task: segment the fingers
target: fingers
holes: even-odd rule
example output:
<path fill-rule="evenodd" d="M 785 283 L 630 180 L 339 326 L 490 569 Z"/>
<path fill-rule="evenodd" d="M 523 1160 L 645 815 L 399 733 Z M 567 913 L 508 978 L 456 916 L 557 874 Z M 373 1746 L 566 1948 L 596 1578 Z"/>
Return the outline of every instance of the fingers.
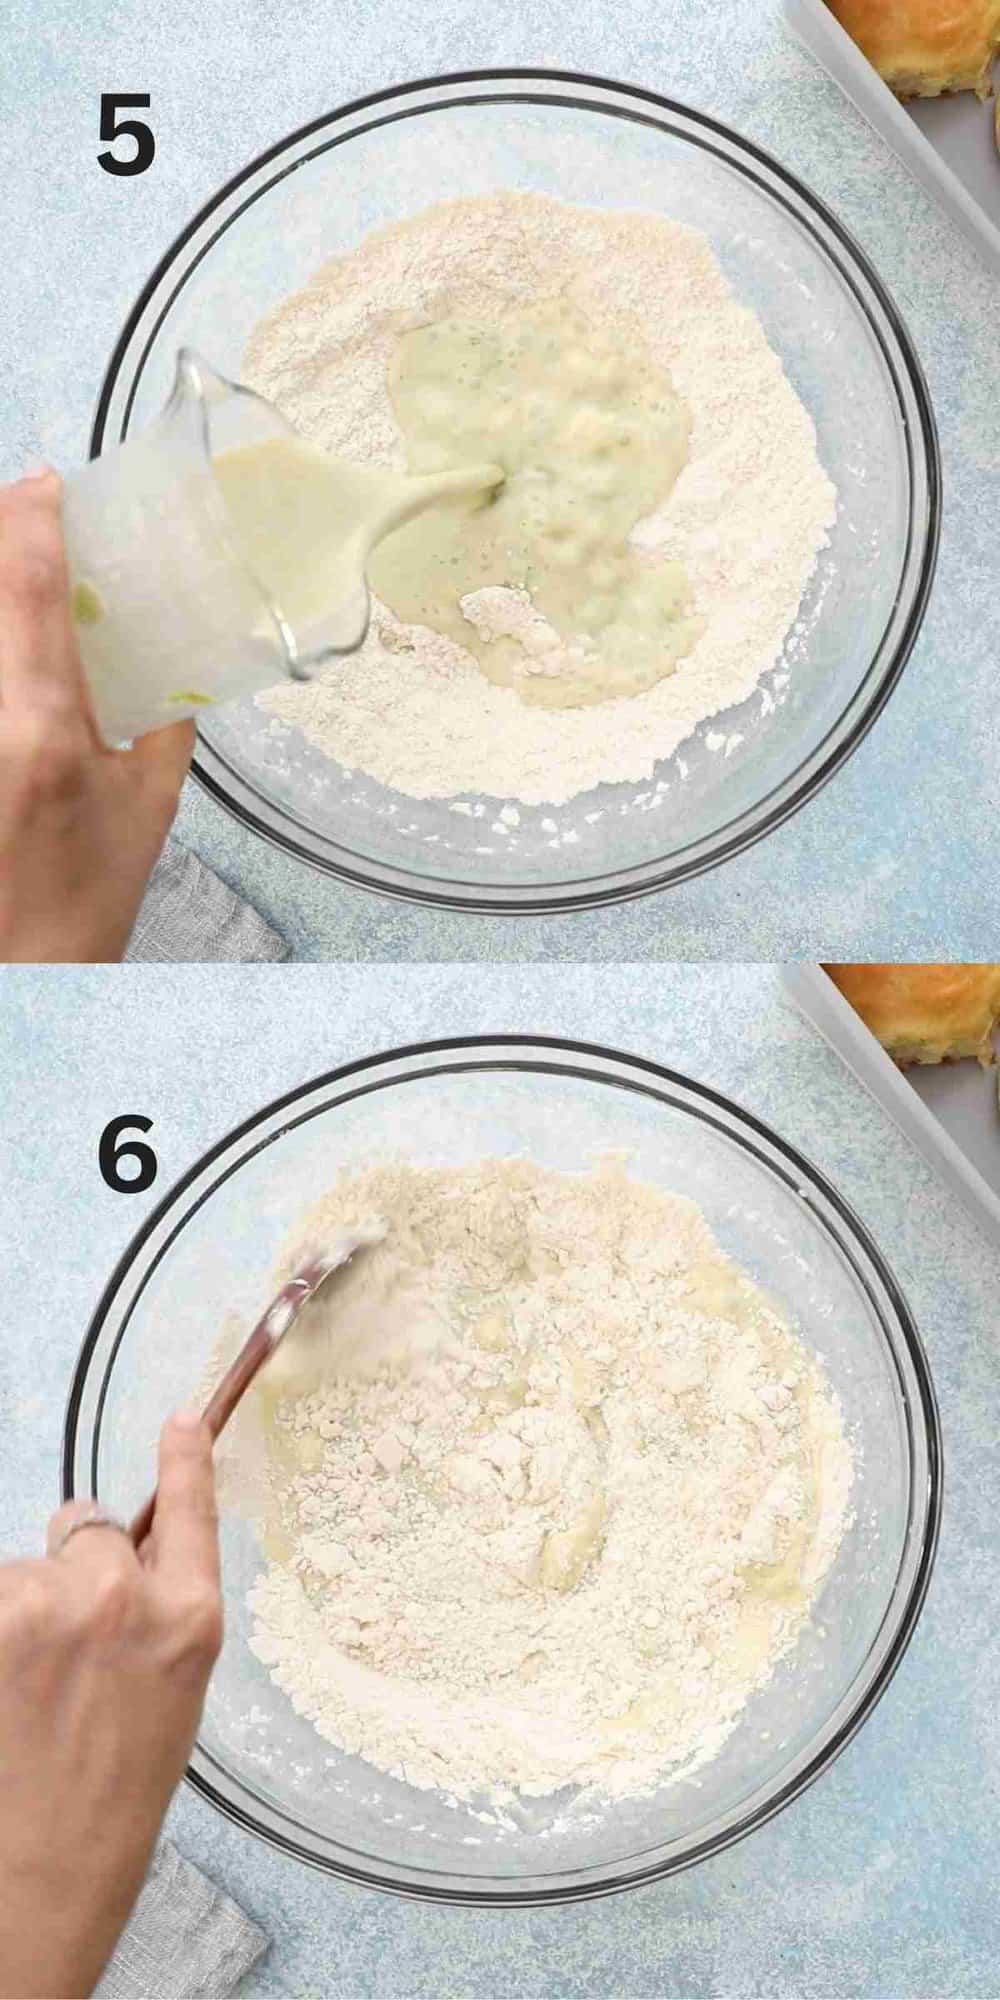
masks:
<path fill-rule="evenodd" d="M 68 1503 L 54 1514 L 46 1530 L 49 1562 L 41 1567 L 66 1586 L 49 1594 L 50 1635 L 68 1620 L 74 1630 L 100 1642 L 116 1644 L 138 1614 L 142 1573 L 136 1552 L 127 1533 L 109 1523 L 67 1536 L 65 1531 L 76 1522 L 100 1519 L 102 1511 L 94 1501 L 81 1500 Z"/>
<path fill-rule="evenodd" d="M 70 614 L 68 573 L 60 515 L 60 483 L 55 473 L 43 473 L 0 488 L 0 698 L 5 709 L 78 716 L 84 720 L 88 715 L 85 686 Z"/>
<path fill-rule="evenodd" d="M 152 1563 L 158 1575 L 186 1598 L 203 1590 L 217 1592 L 219 1579 L 219 1553 L 211 1436 L 196 1411 L 178 1411 L 165 1425 L 160 1439 L 158 1487 L 152 1537 Z"/>

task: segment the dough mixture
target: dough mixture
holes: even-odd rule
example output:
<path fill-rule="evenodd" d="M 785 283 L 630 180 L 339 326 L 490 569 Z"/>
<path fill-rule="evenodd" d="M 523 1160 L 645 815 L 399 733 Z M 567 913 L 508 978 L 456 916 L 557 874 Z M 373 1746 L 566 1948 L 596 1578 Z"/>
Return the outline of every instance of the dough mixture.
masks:
<path fill-rule="evenodd" d="M 370 569 L 375 599 L 371 634 L 362 650 L 309 684 L 284 684 L 258 699 L 346 769 L 359 769 L 414 798 L 452 798 L 470 792 L 531 804 L 561 804 L 602 782 L 645 780 L 701 722 L 743 700 L 777 661 L 835 514 L 835 493 L 817 458 L 814 429 L 753 313 L 737 301 L 701 234 L 653 213 L 575 208 L 540 195 L 501 192 L 444 203 L 368 237 L 268 314 L 251 335 L 242 373 L 311 440 L 346 458 L 420 471 L 474 457 L 500 461 L 508 482 L 496 501 L 469 517 L 437 513 L 384 542 Z"/>
<path fill-rule="evenodd" d="M 332 1282 L 262 1377 L 266 1470 L 252 1505 L 268 1563 L 252 1591 L 253 1649 L 294 1705 L 330 1742 L 413 1784 L 468 1798 L 550 1794 L 566 1784 L 616 1793 L 645 1789 L 710 1758 L 801 1631 L 844 1530 L 852 1465 L 835 1398 L 821 1368 L 764 1295 L 720 1250 L 695 1204 L 630 1177 L 617 1157 L 584 1174 L 564 1174 L 518 1159 L 486 1159 L 455 1169 L 386 1165 L 341 1180 L 304 1218 L 286 1248 L 282 1277 L 308 1247 L 380 1217 L 388 1234 Z"/>

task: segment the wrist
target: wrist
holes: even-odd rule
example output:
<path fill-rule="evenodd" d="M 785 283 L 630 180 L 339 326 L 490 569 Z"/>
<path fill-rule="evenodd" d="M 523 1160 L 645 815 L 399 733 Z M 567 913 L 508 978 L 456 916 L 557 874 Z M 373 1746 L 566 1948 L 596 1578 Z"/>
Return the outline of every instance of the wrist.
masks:
<path fill-rule="evenodd" d="M 127 1921 L 150 1863 L 153 1841 L 131 1847 L 127 1860 L 104 1852 L 99 1840 L 72 1867 L 66 1864 L 56 1868 L 16 1861 L 4 1869 L 4 1894 L 0 1908 L 0 2000 L 72 2000 L 91 1995 Z"/>

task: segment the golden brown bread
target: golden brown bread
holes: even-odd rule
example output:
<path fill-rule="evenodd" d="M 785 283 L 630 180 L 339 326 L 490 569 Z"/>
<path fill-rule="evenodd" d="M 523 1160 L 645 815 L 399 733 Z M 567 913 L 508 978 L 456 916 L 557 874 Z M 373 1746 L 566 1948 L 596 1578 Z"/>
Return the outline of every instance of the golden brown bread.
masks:
<path fill-rule="evenodd" d="M 946 91 L 973 89 L 982 97 L 990 95 L 990 74 L 994 56 L 1000 44 L 1000 0 L 826 0 L 833 13 L 898 96 L 934 96 Z"/>
<path fill-rule="evenodd" d="M 1000 963 L 975 964 L 827 964 L 823 967 L 862 1019 L 900 1065 L 956 1060 L 970 1055 L 986 1065 L 994 1060 L 991 1039 L 992 1028 L 1000 1017 Z"/>

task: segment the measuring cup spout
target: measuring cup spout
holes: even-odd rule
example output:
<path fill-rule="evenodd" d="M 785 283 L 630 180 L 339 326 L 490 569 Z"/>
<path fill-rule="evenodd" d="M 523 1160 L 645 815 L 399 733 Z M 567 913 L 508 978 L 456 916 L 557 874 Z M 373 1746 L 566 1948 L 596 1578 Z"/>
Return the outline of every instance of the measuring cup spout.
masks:
<path fill-rule="evenodd" d="M 173 419 L 194 418 L 194 429 L 209 459 L 226 450 L 274 436 L 293 436 L 295 431 L 274 405 L 250 388 L 221 374 L 195 348 L 182 347 L 178 354 L 174 378 L 161 420 L 169 427 Z"/>
<path fill-rule="evenodd" d="M 178 353 L 174 381 L 170 400 L 185 404 L 189 402 L 198 405 L 211 401 L 218 401 L 237 392 L 239 386 L 218 372 L 196 350 L 183 346 Z"/>

